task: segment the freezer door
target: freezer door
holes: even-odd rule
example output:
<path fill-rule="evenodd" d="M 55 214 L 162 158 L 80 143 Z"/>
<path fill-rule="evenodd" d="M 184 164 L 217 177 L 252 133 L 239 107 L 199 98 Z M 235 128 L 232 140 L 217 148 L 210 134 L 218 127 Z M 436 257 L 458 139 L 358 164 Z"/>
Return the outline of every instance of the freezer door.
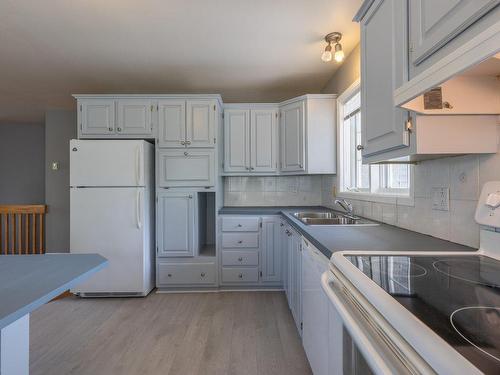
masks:
<path fill-rule="evenodd" d="M 145 186 L 145 146 L 149 146 L 144 141 L 140 140 L 70 140 L 70 186 L 100 186 L 104 187 L 123 186 Z"/>
<path fill-rule="evenodd" d="M 142 292 L 144 288 L 145 260 L 145 238 L 148 228 L 145 228 L 145 193 L 144 188 L 71 188 L 70 197 L 71 201 L 70 220 L 70 253 L 98 253 L 109 260 L 109 266 L 92 276 L 86 281 L 76 287 L 74 292 Z"/>

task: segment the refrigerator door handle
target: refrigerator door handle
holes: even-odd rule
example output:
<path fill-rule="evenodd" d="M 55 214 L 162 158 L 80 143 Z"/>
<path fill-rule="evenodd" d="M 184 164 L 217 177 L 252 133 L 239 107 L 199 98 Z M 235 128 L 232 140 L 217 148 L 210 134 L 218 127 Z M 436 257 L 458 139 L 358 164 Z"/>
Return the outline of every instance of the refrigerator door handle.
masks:
<path fill-rule="evenodd" d="M 141 229 L 142 227 L 141 214 L 142 209 L 141 204 L 141 189 L 137 189 L 136 198 L 136 224 L 138 229 Z"/>

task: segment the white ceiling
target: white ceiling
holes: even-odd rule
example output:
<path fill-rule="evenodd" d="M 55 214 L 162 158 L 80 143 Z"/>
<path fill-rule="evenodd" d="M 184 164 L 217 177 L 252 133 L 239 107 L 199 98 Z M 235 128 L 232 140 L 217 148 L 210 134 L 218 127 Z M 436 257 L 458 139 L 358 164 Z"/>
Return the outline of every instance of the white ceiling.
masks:
<path fill-rule="evenodd" d="M 0 0 L 0 122 L 42 122 L 46 108 L 72 108 L 74 104 L 71 93 L 220 93 L 225 102 L 254 102 L 277 101 L 305 93 L 319 92 L 339 65 L 334 63 L 324 63 L 319 59 L 324 47 L 323 36 L 332 31 L 341 31 L 344 35 L 342 42 L 346 56 L 359 41 L 359 27 L 351 21 L 362 0 L 42 0 Z"/>

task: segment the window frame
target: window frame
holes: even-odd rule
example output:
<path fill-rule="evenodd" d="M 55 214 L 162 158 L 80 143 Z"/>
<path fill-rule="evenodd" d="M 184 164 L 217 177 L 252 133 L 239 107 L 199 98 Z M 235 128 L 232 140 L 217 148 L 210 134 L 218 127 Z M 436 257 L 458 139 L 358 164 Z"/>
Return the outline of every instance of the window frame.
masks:
<path fill-rule="evenodd" d="M 414 169 L 410 165 L 409 173 L 410 184 L 408 189 L 401 189 L 406 193 L 402 194 L 397 192 L 397 188 L 384 192 L 385 188 L 379 188 L 375 191 L 372 190 L 371 182 L 372 174 L 371 167 L 369 172 L 370 178 L 370 188 L 359 191 L 349 190 L 343 189 L 346 185 L 344 179 L 344 150 L 345 146 L 343 140 L 344 111 L 343 110 L 344 104 L 355 95 L 361 88 L 360 79 L 358 78 L 340 95 L 337 98 L 337 137 L 338 141 L 337 154 L 337 175 L 338 187 L 337 197 L 382 203 L 397 204 L 401 205 L 414 206 Z"/>

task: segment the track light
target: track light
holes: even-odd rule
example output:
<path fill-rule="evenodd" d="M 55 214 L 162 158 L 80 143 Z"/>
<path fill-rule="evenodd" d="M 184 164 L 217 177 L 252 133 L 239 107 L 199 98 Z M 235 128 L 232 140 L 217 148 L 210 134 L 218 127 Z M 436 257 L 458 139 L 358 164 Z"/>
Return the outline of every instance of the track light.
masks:
<path fill-rule="evenodd" d="M 342 39 L 342 34 L 338 32 L 333 32 L 325 35 L 325 41 L 328 43 L 321 57 L 322 61 L 327 62 L 331 62 L 332 58 L 339 63 L 343 61 L 344 57 L 344 53 L 342 49 L 342 45 L 340 43 L 341 37 Z M 336 44 L 335 45 L 334 50 L 334 54 L 332 54 L 332 43 Z"/>

